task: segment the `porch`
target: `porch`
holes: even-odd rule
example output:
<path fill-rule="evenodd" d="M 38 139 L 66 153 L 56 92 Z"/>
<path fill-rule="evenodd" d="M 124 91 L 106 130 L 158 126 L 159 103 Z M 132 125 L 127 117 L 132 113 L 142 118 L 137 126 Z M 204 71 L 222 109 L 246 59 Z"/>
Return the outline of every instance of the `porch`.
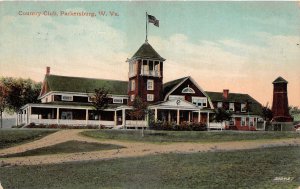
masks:
<path fill-rule="evenodd" d="M 160 104 L 150 106 L 149 109 L 152 111 L 154 122 L 160 121 L 162 122 L 175 123 L 179 125 L 183 123 L 198 123 L 205 124 L 209 130 L 211 123 L 213 127 L 217 126 L 210 122 L 211 118 L 212 110 L 208 109 L 203 109 L 189 102 L 184 100 L 174 99 L 175 100 L 170 100 L 162 103 Z"/>
<path fill-rule="evenodd" d="M 20 113 L 17 116 L 16 125 L 28 125 L 32 123 L 39 125 L 57 125 L 80 126 L 102 126 L 110 128 L 116 127 L 114 128 L 138 127 L 147 127 L 146 121 L 138 121 L 126 119 L 126 115 L 127 111 L 132 108 L 127 106 L 122 106 L 115 108 L 109 108 L 102 111 L 100 113 L 96 112 L 92 106 L 71 106 L 65 105 L 43 104 L 28 104 L 22 108 Z"/>

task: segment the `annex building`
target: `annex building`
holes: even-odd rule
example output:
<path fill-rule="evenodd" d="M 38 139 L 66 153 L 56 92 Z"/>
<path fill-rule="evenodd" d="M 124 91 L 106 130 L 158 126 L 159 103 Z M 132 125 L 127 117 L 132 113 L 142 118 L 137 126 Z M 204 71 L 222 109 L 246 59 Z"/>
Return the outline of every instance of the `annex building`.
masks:
<path fill-rule="evenodd" d="M 160 56 L 148 42 L 145 42 L 127 62 L 129 68 L 127 81 L 71 77 L 51 74 L 48 66 L 39 97 L 42 103 L 32 104 L 28 104 L 22 107 L 17 120 L 19 124 L 27 125 L 31 123 L 38 124 L 81 125 L 103 125 L 107 127 L 118 128 L 127 128 L 148 127 L 148 120 L 142 120 L 137 121 L 131 119 L 127 112 L 132 109 L 132 103 L 137 96 L 141 98 L 149 104 L 148 108 L 154 112 L 154 121 L 173 122 L 179 125 L 184 122 L 193 122 L 206 124 L 208 128 L 215 129 L 227 128 L 241 130 L 256 130 L 258 121 L 261 117 L 261 104 L 248 94 L 232 93 L 227 90 L 220 92 L 212 92 L 203 90 L 194 79 L 189 76 L 163 83 L 165 59 Z M 108 100 L 109 104 L 107 108 L 101 112 L 100 121 L 92 104 L 92 97 L 94 90 L 100 88 L 105 88 L 110 92 Z M 223 108 L 232 112 L 231 121 L 220 123 L 213 122 L 213 116 L 215 108 Z"/>

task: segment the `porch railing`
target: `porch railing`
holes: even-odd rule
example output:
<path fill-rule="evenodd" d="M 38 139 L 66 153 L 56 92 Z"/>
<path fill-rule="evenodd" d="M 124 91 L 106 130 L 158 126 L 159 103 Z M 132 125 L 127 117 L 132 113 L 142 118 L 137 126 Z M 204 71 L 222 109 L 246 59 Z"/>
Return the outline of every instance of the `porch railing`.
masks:
<path fill-rule="evenodd" d="M 74 120 L 58 119 L 60 120 L 54 119 L 31 119 L 30 121 L 31 123 L 40 124 L 50 125 L 51 124 L 71 125 L 97 125 L 114 126 L 114 121 L 96 120 Z"/>
<path fill-rule="evenodd" d="M 147 122 L 144 120 L 126 120 L 125 124 L 127 128 L 128 127 L 146 127 L 147 126 Z"/>
<path fill-rule="evenodd" d="M 225 124 L 226 126 L 225 122 L 211 122 L 208 124 L 208 128 L 211 129 L 221 129 L 221 130 L 225 129 Z"/>

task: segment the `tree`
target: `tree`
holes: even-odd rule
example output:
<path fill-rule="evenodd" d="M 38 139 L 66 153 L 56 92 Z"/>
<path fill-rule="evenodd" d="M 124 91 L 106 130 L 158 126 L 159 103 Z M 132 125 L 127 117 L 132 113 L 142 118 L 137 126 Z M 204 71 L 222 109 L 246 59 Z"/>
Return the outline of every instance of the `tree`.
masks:
<path fill-rule="evenodd" d="M 141 120 L 146 118 L 145 117 L 148 112 L 148 103 L 144 101 L 138 96 L 134 99 L 132 106 L 133 106 L 133 108 L 129 113 L 129 115 L 137 120 Z M 144 126 L 142 129 L 142 138 L 144 135 Z"/>
<path fill-rule="evenodd" d="M 231 118 L 232 113 L 231 112 L 226 110 L 223 108 L 218 108 L 214 110 L 214 120 L 217 122 L 229 121 Z"/>
<path fill-rule="evenodd" d="M 4 78 L 0 78 L 0 84 L 6 88 L 6 106 L 5 110 L 9 110 L 18 113 L 20 110 L 20 108 L 28 103 L 34 103 L 39 102 L 38 98 L 41 88 L 41 84 L 40 82 L 36 82 L 30 79 L 15 78 L 9 77 L 2 77 Z"/>
<path fill-rule="evenodd" d="M 1 126 L 0 128 L 4 127 L 3 126 L 3 113 L 5 110 L 7 106 L 7 89 L 1 82 L 0 85 L 0 116 Z"/>
<path fill-rule="evenodd" d="M 132 111 L 130 111 L 130 116 L 135 118 L 136 120 L 140 120 L 144 118 L 147 113 L 148 104 L 142 100 L 138 95 L 134 100 L 132 105 L 133 107 Z"/>
<path fill-rule="evenodd" d="M 273 113 L 271 109 L 269 107 L 267 102 L 266 106 L 263 106 L 262 109 L 262 115 L 264 120 L 267 121 L 271 121 L 273 117 Z"/>
<path fill-rule="evenodd" d="M 101 118 L 100 113 L 105 109 L 108 107 L 108 95 L 109 91 L 107 89 L 103 88 L 99 88 L 94 90 L 94 93 L 92 97 L 92 104 L 95 109 L 98 116 L 100 122 Z"/>
<path fill-rule="evenodd" d="M 39 102 L 38 98 L 41 88 L 41 84 L 40 82 L 36 82 L 30 79 L 15 78 L 7 77 L 6 78 L 2 78 L 0 82 L 6 87 L 8 92 L 7 97 L 7 101 L 8 107 L 9 109 L 15 111 L 13 112 L 18 112 L 22 106 L 26 105 L 28 103 L 34 103 Z"/>

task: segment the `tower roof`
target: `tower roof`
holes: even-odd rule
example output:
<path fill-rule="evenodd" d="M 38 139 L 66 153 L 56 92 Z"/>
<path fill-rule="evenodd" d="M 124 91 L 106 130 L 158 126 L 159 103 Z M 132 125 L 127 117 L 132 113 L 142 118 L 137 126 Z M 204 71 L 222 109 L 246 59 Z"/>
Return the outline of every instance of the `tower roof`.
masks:
<path fill-rule="evenodd" d="M 287 81 L 280 76 L 275 80 L 274 79 L 273 84 L 278 83 L 289 83 Z"/>
<path fill-rule="evenodd" d="M 157 59 L 163 61 L 165 61 L 165 59 L 160 56 L 148 42 L 143 43 L 142 45 L 132 57 L 132 59 L 136 58 L 140 58 Z"/>

